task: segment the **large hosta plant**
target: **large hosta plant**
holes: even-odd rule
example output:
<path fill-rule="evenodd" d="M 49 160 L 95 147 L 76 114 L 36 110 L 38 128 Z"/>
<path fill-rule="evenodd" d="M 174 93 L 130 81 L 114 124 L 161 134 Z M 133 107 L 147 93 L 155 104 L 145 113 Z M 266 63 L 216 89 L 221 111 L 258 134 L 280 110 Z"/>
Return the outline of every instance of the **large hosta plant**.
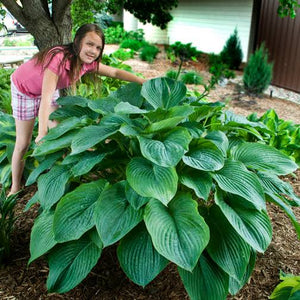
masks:
<path fill-rule="evenodd" d="M 295 171 L 297 166 L 288 156 L 265 144 L 259 132 L 268 129 L 263 125 L 225 111 L 221 103 L 205 103 L 186 97 L 186 87 L 181 83 L 163 77 L 147 81 L 142 87 L 133 83 L 122 87 L 105 98 L 91 101 L 81 97 L 66 97 L 59 100 L 61 108 L 51 116 L 61 123 L 50 132 L 32 154 L 39 164 L 29 177 L 27 184 L 37 182 L 38 190 L 28 204 L 28 208 L 38 201 L 41 208 L 32 230 L 30 248 L 31 255 L 30 262 L 45 254 L 49 262 L 48 291 L 64 293 L 78 285 L 98 262 L 103 248 L 117 243 L 117 255 L 121 266 L 128 278 L 138 285 L 144 286 L 151 282 L 169 263 L 177 264 L 179 274 L 191 299 L 225 299 L 228 293 L 235 294 L 247 281 L 254 267 L 257 252 L 263 253 L 271 242 L 272 229 L 265 202 L 270 201 L 281 207 L 289 216 L 300 237 L 300 227 L 290 206 L 299 205 L 299 198 L 295 195 L 291 186 L 277 177 Z"/>

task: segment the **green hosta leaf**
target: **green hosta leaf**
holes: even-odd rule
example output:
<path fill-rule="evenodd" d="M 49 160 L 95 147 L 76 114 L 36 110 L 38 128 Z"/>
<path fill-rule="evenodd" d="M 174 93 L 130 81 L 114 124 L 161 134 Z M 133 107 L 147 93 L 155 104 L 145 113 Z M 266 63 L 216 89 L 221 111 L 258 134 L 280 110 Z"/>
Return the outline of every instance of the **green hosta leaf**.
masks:
<path fill-rule="evenodd" d="M 64 293 L 72 289 L 80 283 L 89 273 L 96 264 L 101 255 L 102 249 L 99 244 L 95 244 L 94 238 L 88 235 L 86 235 L 78 240 L 57 245 L 50 253 L 49 258 L 49 275 L 47 281 L 47 288 L 49 292 Z"/>
<path fill-rule="evenodd" d="M 134 191 L 128 183 L 127 183 L 125 187 L 125 189 L 126 197 L 131 206 L 136 210 L 138 210 L 147 203 L 149 202 L 150 198 L 144 197 L 141 196 Z"/>
<path fill-rule="evenodd" d="M 183 106 L 176 106 L 169 109 L 170 110 L 158 109 L 153 112 L 151 112 L 145 115 L 148 119 L 150 123 L 150 125 L 143 131 L 146 133 L 151 133 L 155 132 L 164 131 L 168 129 L 170 130 L 177 126 L 178 124 L 184 120 L 193 112 L 193 108 L 190 106 L 185 105 Z"/>
<path fill-rule="evenodd" d="M 124 125 L 126 125 L 124 124 L 133 126 L 133 122 L 128 116 L 120 114 L 114 113 L 104 116 L 101 120 L 101 125 L 108 126 Z"/>
<path fill-rule="evenodd" d="M 179 179 L 182 184 L 194 190 L 194 191 L 198 197 L 203 199 L 207 201 L 212 187 L 212 179 L 211 175 L 207 172 L 205 172 L 197 170 L 187 167 L 185 167 L 181 172 L 179 175 Z"/>
<path fill-rule="evenodd" d="M 83 116 L 87 116 L 89 118 L 94 120 L 94 119 L 98 118 L 99 115 L 88 107 L 74 106 L 67 106 L 59 108 L 50 115 L 49 119 L 53 120 L 62 121 L 69 118 L 73 117 L 77 117 L 79 118 Z"/>
<path fill-rule="evenodd" d="M 180 194 L 173 199 L 166 208 L 160 201 L 152 198 L 146 206 L 144 219 L 149 233 L 150 233 L 155 249 L 162 255 L 182 268 L 189 271 L 193 270 L 202 252 L 206 246 L 209 240 L 209 229 L 203 219 L 199 214 L 197 208 L 197 203 L 192 199 L 190 195 Z"/>
<path fill-rule="evenodd" d="M 64 242 L 80 238 L 81 236 L 95 225 L 94 216 L 95 204 L 107 183 L 105 180 L 99 180 L 90 183 L 82 184 L 74 190 L 63 197 L 58 204 L 55 211 L 53 227 L 56 242 Z"/>
<path fill-rule="evenodd" d="M 5 185 L 5 184 L 10 177 L 11 175 L 11 166 L 12 165 L 8 164 L 1 167 L 0 165 L 0 184 Z"/>
<path fill-rule="evenodd" d="M 211 236 L 207 249 L 210 256 L 229 276 L 234 278 L 239 281 L 242 280 L 243 276 L 245 272 L 249 261 L 250 255 L 250 247 L 240 236 L 231 225 L 217 206 L 213 205 L 209 210 L 209 212 L 205 218 L 210 230 Z"/>
<path fill-rule="evenodd" d="M 204 131 L 204 127 L 200 124 L 196 122 L 191 122 L 187 121 L 180 124 L 180 126 L 185 128 L 188 129 L 188 130 L 190 134 L 194 139 L 198 139 L 198 138 L 202 137 Z"/>
<path fill-rule="evenodd" d="M 139 107 L 129 104 L 131 103 L 125 102 L 121 102 L 115 106 L 114 110 L 116 113 L 125 114 L 138 114 L 147 113 L 148 111 L 149 110 L 141 109 Z"/>
<path fill-rule="evenodd" d="M 255 266 L 256 260 L 256 253 L 251 247 L 249 262 L 247 266 L 246 271 L 244 274 L 243 278 L 239 281 L 232 277 L 230 277 L 229 282 L 229 291 L 231 295 L 233 295 L 237 294 L 240 289 L 247 283 L 250 277 Z"/>
<path fill-rule="evenodd" d="M 60 97 L 57 101 L 59 105 L 63 105 L 75 106 L 86 107 L 89 101 L 88 99 L 80 96 L 68 96 L 64 97 Z"/>
<path fill-rule="evenodd" d="M 280 195 L 273 194 L 267 193 L 267 200 L 271 202 L 276 204 L 278 206 L 285 212 L 290 219 L 295 228 L 296 231 L 299 239 L 300 239 L 300 225 L 293 211 L 289 205 L 284 201 Z"/>
<path fill-rule="evenodd" d="M 245 166 L 240 162 L 230 160 L 226 160 L 224 166 L 221 170 L 217 171 L 212 175 L 218 184 L 220 188 L 226 191 L 231 193 L 236 194 L 246 199 L 254 205 L 258 210 L 265 209 L 266 206 L 264 196 L 264 191 L 257 176 L 253 173 L 247 170 Z"/>
<path fill-rule="evenodd" d="M 244 240 L 247 243 L 253 248 L 259 252 L 264 252 L 270 244 L 272 236 L 272 227 L 266 211 L 259 211 L 250 207 L 244 199 L 232 194 L 228 194 L 225 198 L 219 190 L 215 196 L 215 200 L 217 205 L 218 205 L 229 222 L 236 231 Z"/>
<path fill-rule="evenodd" d="M 300 288 L 300 276 L 292 276 L 294 277 L 289 277 L 285 279 L 280 283 L 278 284 L 272 293 L 269 299 L 278 300 L 298 300 L 299 298 L 300 292 L 299 294 Z"/>
<path fill-rule="evenodd" d="M 175 193 L 176 195 L 178 178 L 175 168 L 171 167 L 168 168 L 159 166 L 143 158 L 133 158 L 127 166 L 126 174 L 128 182 L 133 189 L 140 195 L 144 197 L 156 198 L 166 205 L 174 197 Z"/>
<path fill-rule="evenodd" d="M 53 224 L 54 211 L 43 211 L 42 214 L 37 217 L 35 221 L 31 232 L 30 245 L 30 252 L 31 256 L 28 263 L 30 263 L 42 255 L 46 253 L 57 244 L 54 237 L 54 233 L 52 228 Z"/>
<path fill-rule="evenodd" d="M 112 186 L 104 190 L 96 204 L 94 217 L 97 229 L 105 247 L 111 245 L 121 239 L 125 235 L 141 221 L 143 216 L 143 210 L 136 210 L 132 207 L 130 205 L 126 197 L 125 190 L 125 181 L 114 184 L 113 186 Z"/>
<path fill-rule="evenodd" d="M 0 150 L 0 165 L 1 163 L 7 156 L 6 150 L 5 149 L 1 149 L 3 150 Z"/>
<path fill-rule="evenodd" d="M 213 142 L 200 138 L 196 145 L 190 146 L 190 150 L 183 156 L 183 160 L 185 164 L 193 168 L 200 170 L 207 171 L 211 171 L 218 170 L 222 168 L 224 164 L 224 159 L 222 151 L 218 149 L 216 145 Z"/>
<path fill-rule="evenodd" d="M 244 163 L 247 167 L 262 171 L 267 171 L 274 174 L 279 175 L 283 175 L 288 174 L 294 171 L 298 168 L 297 164 L 292 161 L 289 157 L 278 150 L 270 146 L 257 143 L 244 143 L 232 149 L 231 152 L 233 159 L 238 160 Z"/>
<path fill-rule="evenodd" d="M 142 87 L 140 84 L 136 83 L 129 83 L 125 85 L 123 85 L 117 90 L 111 93 L 111 97 L 112 96 L 118 99 L 123 102 L 128 102 L 132 105 L 139 107 L 143 104 L 143 99 L 141 95 L 141 91 Z"/>
<path fill-rule="evenodd" d="M 168 264 L 168 260 L 167 260 L 157 252 L 153 246 L 151 238 L 144 225 L 141 223 L 125 236 L 121 241 L 118 247 L 117 252 L 119 261 L 121 266 L 123 270 L 130 280 L 131 280 L 135 283 L 144 287 L 156 277 L 166 266 Z"/>
<path fill-rule="evenodd" d="M 106 155 L 105 153 L 93 152 L 87 151 L 86 153 L 85 151 L 81 157 L 80 161 L 79 161 L 73 166 L 71 170 L 74 176 L 75 177 L 83 175 L 88 173 L 94 166 L 98 164 L 103 160 Z"/>
<path fill-rule="evenodd" d="M 81 129 L 73 138 L 71 147 L 72 149 L 72 155 L 82 152 L 90 148 L 99 143 L 118 131 L 119 127 L 120 126 L 107 126 L 103 125 L 99 124 L 101 125 L 92 125 Z"/>
<path fill-rule="evenodd" d="M 195 108 L 195 112 L 190 116 L 190 121 L 194 122 L 198 122 L 197 123 L 210 117 L 214 115 L 216 115 L 221 111 L 222 107 L 220 106 L 216 106 L 214 107 L 210 105 L 212 103 L 207 103 L 205 104 L 200 106 L 196 106 Z"/>
<path fill-rule="evenodd" d="M 43 209 L 50 209 L 63 195 L 65 190 L 65 186 L 71 176 L 71 173 L 68 167 L 62 165 L 58 165 L 53 167 L 49 172 L 40 176 L 38 180 L 38 197 L 40 201 L 41 205 Z"/>
<path fill-rule="evenodd" d="M 162 108 L 168 109 L 177 105 L 185 98 L 186 94 L 186 87 L 182 82 L 173 80 L 168 78 L 155 78 L 144 82 L 141 93 L 144 98 L 155 108 L 153 109 Z"/>
<path fill-rule="evenodd" d="M 265 172 L 257 172 L 257 174 L 266 192 L 272 197 L 272 194 L 279 195 L 284 195 L 289 197 L 291 199 L 289 199 L 285 197 L 286 201 L 290 204 L 294 206 L 300 206 L 300 197 L 299 197 L 294 193 L 293 188 L 289 182 L 283 181 L 279 179 L 276 175 L 267 173 Z"/>
<path fill-rule="evenodd" d="M 229 147 L 229 142 L 227 137 L 226 134 L 221 131 L 211 131 L 206 134 L 205 139 L 207 139 L 213 142 L 222 152 L 224 157 L 226 157 L 226 154 Z"/>
<path fill-rule="evenodd" d="M 40 174 L 47 170 L 51 168 L 54 163 L 56 162 L 59 157 L 62 157 L 63 153 L 63 151 L 61 151 L 49 155 L 31 172 L 26 182 L 26 186 L 28 186 L 34 183 L 37 179 Z"/>
<path fill-rule="evenodd" d="M 157 140 L 143 137 L 139 135 L 138 139 L 140 143 L 141 151 L 144 157 L 156 164 L 163 167 L 171 167 L 176 166 L 181 159 L 184 153 L 188 150 L 188 146 L 191 140 L 191 137 L 187 129 L 183 128 L 175 128 L 162 136 L 161 140 Z"/>
<path fill-rule="evenodd" d="M 52 140 L 56 139 L 64 134 L 69 131 L 77 128 L 82 127 L 88 124 L 88 118 L 85 116 L 80 118 L 76 117 L 72 117 L 62 121 L 55 127 L 50 129 L 48 134 L 45 136 L 44 140 Z"/>
<path fill-rule="evenodd" d="M 94 111 L 103 115 L 105 115 L 109 113 L 113 113 L 114 111 L 114 107 L 121 101 L 111 96 L 108 97 L 91 101 L 88 102 L 88 105 L 90 109 Z"/>
<path fill-rule="evenodd" d="M 256 127 L 265 129 L 267 127 L 263 124 L 258 122 L 254 122 L 250 121 L 244 116 L 239 115 L 234 113 L 234 112 L 227 110 L 223 115 L 225 124 L 236 126 L 237 125 L 249 125 L 249 127 Z"/>
<path fill-rule="evenodd" d="M 193 272 L 189 272 L 180 268 L 178 268 L 179 273 L 185 288 L 191 300 L 225 300 L 228 293 L 228 275 L 220 268 L 208 257 L 202 254 Z"/>
<path fill-rule="evenodd" d="M 70 146 L 72 141 L 76 135 L 78 131 L 77 130 L 69 132 L 55 140 L 53 140 L 45 141 L 34 149 L 32 156 L 41 156 L 50 154 L 69 147 Z"/>

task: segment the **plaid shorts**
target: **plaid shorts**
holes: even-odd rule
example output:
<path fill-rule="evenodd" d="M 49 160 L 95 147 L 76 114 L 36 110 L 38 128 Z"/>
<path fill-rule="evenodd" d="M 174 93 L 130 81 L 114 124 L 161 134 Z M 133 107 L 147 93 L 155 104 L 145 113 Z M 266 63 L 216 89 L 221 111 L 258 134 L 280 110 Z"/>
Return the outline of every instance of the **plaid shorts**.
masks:
<path fill-rule="evenodd" d="M 41 99 L 41 96 L 33 98 L 22 93 L 17 89 L 12 80 L 11 81 L 11 102 L 13 113 L 13 117 L 19 120 L 28 120 L 35 119 L 38 115 L 39 108 Z M 56 101 L 59 97 L 59 92 L 57 89 L 54 94 L 51 102 L 51 106 L 58 106 L 57 102 Z"/>

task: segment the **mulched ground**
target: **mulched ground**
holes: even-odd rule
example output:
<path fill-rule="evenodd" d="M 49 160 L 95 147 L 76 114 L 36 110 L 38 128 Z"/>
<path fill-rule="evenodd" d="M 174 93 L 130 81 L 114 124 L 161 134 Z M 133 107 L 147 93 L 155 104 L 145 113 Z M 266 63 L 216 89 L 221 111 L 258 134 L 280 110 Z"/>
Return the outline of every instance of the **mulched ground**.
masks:
<path fill-rule="evenodd" d="M 68 293 L 61 295 L 47 293 L 45 286 L 48 270 L 47 262 L 42 258 L 35 261 L 28 267 L 30 233 L 38 208 L 34 207 L 29 212 L 23 212 L 24 207 L 35 191 L 35 186 L 27 188 L 17 205 L 16 212 L 18 217 L 12 239 L 12 252 L 11 259 L 5 265 L 0 267 L 0 300 L 7 300 L 16 299 L 20 300 L 43 299 L 52 300 L 56 299 L 77 300 L 93 299 L 106 300 L 140 300 L 144 299 L 155 300 L 183 300 L 188 298 L 174 264 L 170 264 L 157 278 L 144 288 L 138 286 L 129 281 L 119 266 L 116 254 L 116 246 L 105 248 L 98 264 L 81 284 Z M 274 288 L 279 282 L 279 269 L 287 273 L 300 274 L 300 244 L 293 227 L 287 216 L 274 205 L 268 205 L 268 211 L 273 227 L 273 240 L 267 251 L 263 254 L 259 254 L 252 276 L 247 284 L 235 297 L 228 297 L 228 300 L 263 300 L 268 298 Z M 300 118 L 299 105 L 289 101 L 272 98 L 266 96 L 258 98 L 249 97 L 242 94 L 235 84 L 229 84 L 225 87 L 218 87 L 210 94 L 209 101 L 226 101 L 230 98 L 228 106 L 237 113 L 247 115 L 255 111 L 261 116 L 267 109 L 274 108 L 281 118 L 299 122 Z M 149 64 L 135 60 L 128 61 L 135 71 L 141 72 L 147 78 L 162 76 L 166 70 L 174 66 L 161 56 L 153 64 Z M 296 193 L 300 196 L 300 169 L 294 175 L 283 178 L 292 184 Z M 203 76 L 207 76 L 205 65 L 201 64 L 185 66 L 202 72 Z M 294 213 L 300 221 L 300 208 L 295 208 Z M 191 88 L 201 88 L 192 86 Z"/>

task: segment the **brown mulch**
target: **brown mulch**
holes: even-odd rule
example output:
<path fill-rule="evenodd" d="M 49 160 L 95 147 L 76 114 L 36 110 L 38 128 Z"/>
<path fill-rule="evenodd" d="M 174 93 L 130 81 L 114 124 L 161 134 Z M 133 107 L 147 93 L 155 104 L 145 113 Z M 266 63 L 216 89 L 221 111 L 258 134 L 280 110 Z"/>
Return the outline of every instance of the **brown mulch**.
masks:
<path fill-rule="evenodd" d="M 37 206 L 26 212 L 22 210 L 35 191 L 35 186 L 25 188 L 23 196 L 17 204 L 16 213 L 18 217 L 12 239 L 12 253 L 11 258 L 4 266 L 0 266 L 0 300 L 10 299 L 27 300 L 43 299 L 52 300 L 56 299 L 77 300 L 91 299 L 112 300 L 164 300 L 168 299 L 177 300 L 183 300 L 188 298 L 174 264 L 170 264 L 157 278 L 144 288 L 134 285 L 125 275 L 118 264 L 115 245 L 104 249 L 100 261 L 83 282 L 71 291 L 62 295 L 54 294 L 47 294 L 45 285 L 49 269 L 44 258 L 40 258 L 28 266 L 30 233 L 34 219 L 37 215 Z M 263 254 L 258 254 L 256 265 L 250 280 L 237 295 L 227 299 L 234 300 L 263 300 L 268 298 L 272 291 L 279 282 L 279 269 L 287 273 L 300 274 L 300 244 L 294 229 L 288 217 L 275 205 L 268 204 L 268 211 L 273 227 L 273 239 L 267 251 Z M 239 114 L 246 115 L 256 111 L 259 116 L 267 110 L 273 107 L 281 119 L 292 120 L 299 123 L 300 118 L 299 105 L 295 103 L 266 96 L 258 98 L 250 97 L 241 94 L 239 88 L 232 83 L 224 87 L 218 87 L 210 93 L 209 101 L 226 101 L 230 98 L 228 105 L 230 109 Z M 161 54 L 152 65 L 138 60 L 131 60 L 127 62 L 136 71 L 142 73 L 147 79 L 164 75 L 166 70 L 177 67 L 165 59 L 165 55 Z M 300 196 L 300 169 L 294 175 L 283 178 L 292 184 L 296 193 Z M 194 69 L 202 73 L 204 77 L 209 75 L 204 63 L 185 65 L 186 69 Z M 294 213 L 300 221 L 300 208 L 295 208 Z M 200 87 L 188 86 L 193 89 Z"/>

